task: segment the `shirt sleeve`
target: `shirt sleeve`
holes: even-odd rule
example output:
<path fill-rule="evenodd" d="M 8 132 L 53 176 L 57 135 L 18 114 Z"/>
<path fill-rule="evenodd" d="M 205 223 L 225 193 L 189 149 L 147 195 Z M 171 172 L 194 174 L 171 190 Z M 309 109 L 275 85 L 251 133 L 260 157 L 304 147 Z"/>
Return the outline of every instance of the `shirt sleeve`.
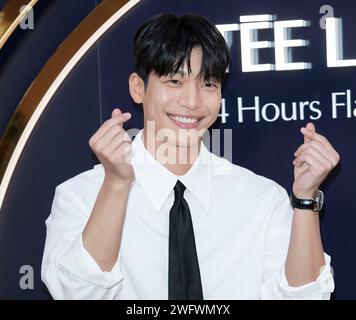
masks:
<path fill-rule="evenodd" d="M 325 253 L 324 254 L 326 264 L 322 268 L 318 277 L 314 282 L 311 282 L 299 287 L 292 287 L 288 285 L 285 273 L 285 264 L 288 251 L 293 215 L 293 209 L 290 204 L 289 197 L 285 189 L 277 185 L 277 192 L 275 204 L 271 218 L 266 240 L 264 262 L 261 290 L 261 299 L 271 300 L 274 299 L 296 299 L 319 300 L 329 300 L 331 294 L 334 290 L 334 282 L 332 273 L 332 269 L 330 265 L 331 260 L 330 256 Z"/>
<path fill-rule="evenodd" d="M 82 233 L 91 213 L 91 207 L 83 199 L 79 200 L 73 192 L 69 192 L 61 185 L 56 188 L 50 216 L 46 221 L 47 233 L 44 252 L 42 261 L 41 278 L 46 285 L 50 293 L 54 299 L 115 299 L 119 292 L 122 286 L 123 278 L 120 266 L 120 255 L 111 272 L 103 271 L 83 246 L 82 237 Z"/>

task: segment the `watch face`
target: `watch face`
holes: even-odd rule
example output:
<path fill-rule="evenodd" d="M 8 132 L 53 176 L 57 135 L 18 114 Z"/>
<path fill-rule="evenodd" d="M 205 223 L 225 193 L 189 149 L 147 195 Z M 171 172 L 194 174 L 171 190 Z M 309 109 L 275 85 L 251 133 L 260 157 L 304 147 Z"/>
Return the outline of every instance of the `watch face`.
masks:
<path fill-rule="evenodd" d="M 317 205 L 317 211 L 321 211 L 322 207 L 323 207 L 324 199 L 324 195 L 322 191 L 320 190 L 318 190 L 317 193 L 316 200 L 315 198 Z"/>

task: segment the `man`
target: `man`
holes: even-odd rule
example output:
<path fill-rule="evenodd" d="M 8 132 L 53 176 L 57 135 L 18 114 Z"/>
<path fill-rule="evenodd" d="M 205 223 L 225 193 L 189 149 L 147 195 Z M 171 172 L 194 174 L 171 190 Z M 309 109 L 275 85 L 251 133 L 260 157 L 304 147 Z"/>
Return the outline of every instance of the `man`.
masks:
<path fill-rule="evenodd" d="M 221 87 L 230 57 L 225 41 L 213 24 L 202 17 L 190 15 L 180 17 L 164 14 L 153 18 L 141 26 L 134 39 L 135 71 L 129 78 L 129 89 L 134 102 L 143 105 L 144 127 L 132 142 L 122 125 L 132 116 L 118 109 L 113 110 L 111 119 L 107 120 L 90 139 L 89 144 L 102 164 L 63 183 L 56 188 L 51 214 L 47 220 L 47 237 L 42 267 L 42 278 L 54 299 L 329 299 L 334 287 L 329 256 L 324 254 L 320 235 L 318 210 L 321 204 L 319 186 L 339 160 L 339 156 L 327 139 L 316 132 L 312 123 L 301 129 L 305 141 L 295 152 L 292 203 L 284 189 L 272 181 L 210 153 L 202 142 L 201 136 L 216 120 L 221 104 Z"/>

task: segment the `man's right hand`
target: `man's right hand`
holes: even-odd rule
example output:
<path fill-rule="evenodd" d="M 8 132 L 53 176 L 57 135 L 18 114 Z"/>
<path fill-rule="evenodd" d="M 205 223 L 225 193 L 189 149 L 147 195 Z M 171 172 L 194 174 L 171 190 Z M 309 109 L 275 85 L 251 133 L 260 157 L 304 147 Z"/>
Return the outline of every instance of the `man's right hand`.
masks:
<path fill-rule="evenodd" d="M 89 145 L 96 155 L 104 167 L 105 171 L 105 180 L 112 182 L 110 183 L 125 184 L 130 184 L 134 179 L 134 171 L 131 162 L 131 153 L 132 151 L 131 146 L 132 140 L 123 128 L 123 123 L 131 118 L 130 112 L 122 113 L 120 109 L 114 109 L 112 113 L 112 117 L 108 120 L 104 122 L 101 126 L 89 140 Z"/>

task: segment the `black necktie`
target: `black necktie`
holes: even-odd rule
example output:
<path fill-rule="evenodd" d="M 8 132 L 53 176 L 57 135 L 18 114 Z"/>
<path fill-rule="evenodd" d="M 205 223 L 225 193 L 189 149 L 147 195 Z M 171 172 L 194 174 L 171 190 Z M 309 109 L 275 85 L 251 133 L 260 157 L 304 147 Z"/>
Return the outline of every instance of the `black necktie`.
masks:
<path fill-rule="evenodd" d="M 169 225 L 169 284 L 168 288 L 169 296 L 169 300 L 202 300 L 203 296 L 199 266 L 195 243 L 194 232 L 189 207 L 184 197 L 185 186 L 178 180 L 174 188 L 175 200 L 170 212 Z"/>

